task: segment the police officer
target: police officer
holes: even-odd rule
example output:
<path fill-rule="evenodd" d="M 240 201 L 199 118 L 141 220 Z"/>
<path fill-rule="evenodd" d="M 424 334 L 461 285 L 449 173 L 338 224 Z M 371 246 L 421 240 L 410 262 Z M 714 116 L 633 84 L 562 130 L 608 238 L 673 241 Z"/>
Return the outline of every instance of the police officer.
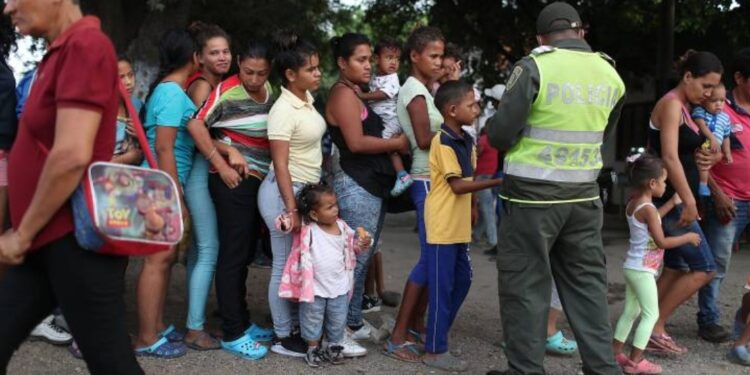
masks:
<path fill-rule="evenodd" d="M 602 165 L 600 149 L 604 136 L 617 122 L 624 100 L 625 87 L 608 56 L 593 52 L 585 40 L 580 16 L 572 6 L 562 1 L 545 6 L 537 18 L 537 39 L 540 46 L 515 65 L 497 112 L 486 124 L 491 144 L 501 150 L 507 150 L 504 163 L 505 180 L 500 196 L 504 200 L 505 214 L 501 223 L 497 260 L 500 305 L 509 369 L 505 374 L 543 374 L 547 317 L 553 276 L 562 302 L 579 345 L 585 374 L 620 374 L 611 346 L 612 333 L 609 321 L 607 298 L 607 276 L 601 236 L 602 220 L 602 205 L 596 180 Z"/>

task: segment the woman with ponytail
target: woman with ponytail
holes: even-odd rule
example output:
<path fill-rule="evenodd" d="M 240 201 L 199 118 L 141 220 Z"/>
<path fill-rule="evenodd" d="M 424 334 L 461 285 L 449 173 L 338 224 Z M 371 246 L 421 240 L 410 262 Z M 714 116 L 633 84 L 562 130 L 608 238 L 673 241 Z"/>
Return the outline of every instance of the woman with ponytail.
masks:
<path fill-rule="evenodd" d="M 666 322 L 675 310 L 712 279 L 717 269 L 713 254 L 698 223 L 697 194 L 696 190 L 699 185 L 699 168 L 707 169 L 721 158 L 721 154 L 699 151 L 703 138 L 698 127 L 690 117 L 691 107 L 700 104 L 701 100 L 710 96 L 714 88 L 719 85 L 723 68 L 718 58 L 710 52 L 688 51 L 678 64 L 679 84 L 658 101 L 651 115 L 649 127 L 649 145 L 653 152 L 663 160 L 668 177 L 666 193 L 654 202 L 658 208 L 669 201 L 675 193 L 679 195 L 683 202 L 663 218 L 664 235 L 676 236 L 689 232 L 699 233 L 703 241 L 698 245 L 687 244 L 674 248 L 664 255 L 664 269 L 658 281 L 659 301 L 659 318 L 655 325 L 648 345 L 650 350 L 678 354 L 687 352 L 686 348 L 678 345 L 666 332 Z M 710 334 L 721 336 L 721 332 L 716 331 Z M 682 272 L 686 265 L 690 272 Z"/>
<path fill-rule="evenodd" d="M 197 109 L 185 92 L 183 88 L 188 79 L 196 70 L 198 65 L 195 56 L 195 45 L 189 33 L 184 30 L 169 30 L 163 36 L 159 44 L 160 70 L 156 80 L 152 83 L 146 103 L 146 112 L 144 124 L 150 146 L 155 153 L 159 168 L 167 173 L 181 185 L 185 183 L 191 170 L 195 145 L 187 129 L 187 123 Z M 137 282 L 137 293 L 139 330 L 135 345 L 137 355 L 164 358 L 173 358 L 185 355 L 184 335 L 178 332 L 173 325 L 168 326 L 164 323 L 163 314 L 172 266 L 176 258 L 176 247 L 170 250 L 147 256 Z"/>
<path fill-rule="evenodd" d="M 294 35 L 280 35 L 276 37 L 277 52 L 273 61 L 282 81 L 281 94 L 271 109 L 268 118 L 268 133 L 272 162 L 271 170 L 260 186 L 258 204 L 262 217 L 271 233 L 271 244 L 273 255 L 272 270 L 268 293 L 268 297 L 276 335 L 278 340 L 271 348 L 274 353 L 302 358 L 307 354 L 307 344 L 301 337 L 298 327 L 297 305 L 279 297 L 279 287 L 283 270 L 292 247 L 292 236 L 290 232 L 299 230 L 301 221 L 296 203 L 295 194 L 306 184 L 316 184 L 320 182 L 323 156 L 321 141 L 326 129 L 325 121 L 315 109 L 311 92 L 319 89 L 321 78 L 319 54 L 313 46 Z M 276 227 L 276 218 L 283 218 L 288 225 Z"/>
<path fill-rule="evenodd" d="M 185 202 L 191 214 L 193 241 L 187 252 L 187 276 L 188 308 L 186 326 L 188 330 L 185 341 L 188 346 L 196 350 L 220 349 L 219 342 L 204 331 L 205 307 L 215 270 L 219 248 L 219 234 L 216 211 L 209 190 L 209 170 L 210 160 L 219 161 L 213 155 L 196 152 L 192 162 L 191 170 L 185 185 Z M 189 77 L 185 85 L 186 91 L 193 103 L 199 107 L 204 104 L 212 91 L 221 81 L 230 68 L 231 58 L 228 35 L 218 26 L 197 21 L 187 27 L 194 40 L 196 59 L 200 69 Z M 197 145 L 199 141 L 194 131 L 190 131 L 194 141 Z"/>

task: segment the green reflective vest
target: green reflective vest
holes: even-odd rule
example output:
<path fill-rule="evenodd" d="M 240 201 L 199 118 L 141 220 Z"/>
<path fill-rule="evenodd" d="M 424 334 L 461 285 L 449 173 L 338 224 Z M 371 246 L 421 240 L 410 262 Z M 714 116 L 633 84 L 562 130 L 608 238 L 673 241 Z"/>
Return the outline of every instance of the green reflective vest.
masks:
<path fill-rule="evenodd" d="M 506 154 L 504 171 L 508 175 L 548 181 L 574 183 L 595 182 L 603 164 L 600 149 L 611 110 L 625 94 L 624 83 L 610 63 L 597 53 L 540 47 L 530 54 L 539 69 L 539 92 L 531 108 L 523 136 Z"/>

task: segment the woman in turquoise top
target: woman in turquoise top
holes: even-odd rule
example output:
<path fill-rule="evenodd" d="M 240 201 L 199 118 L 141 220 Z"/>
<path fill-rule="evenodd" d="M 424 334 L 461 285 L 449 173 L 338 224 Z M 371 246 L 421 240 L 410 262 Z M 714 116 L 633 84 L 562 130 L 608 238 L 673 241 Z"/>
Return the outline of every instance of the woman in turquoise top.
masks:
<path fill-rule="evenodd" d="M 146 117 L 144 122 L 150 147 L 154 149 L 158 164 L 158 168 L 166 172 L 181 184 L 185 182 L 190 172 L 193 158 L 194 144 L 186 126 L 196 108 L 183 89 L 188 77 L 196 71 L 198 65 L 194 53 L 196 49 L 193 40 L 188 32 L 183 30 L 173 30 L 165 33 L 160 42 L 159 50 L 161 65 L 160 73 L 152 85 L 146 106 Z M 147 256 L 137 284 L 137 301 L 139 330 L 135 345 L 137 355 L 165 358 L 179 357 L 186 353 L 186 347 L 183 341 L 184 335 L 164 323 L 163 314 L 171 268 L 176 256 L 176 249 Z"/>

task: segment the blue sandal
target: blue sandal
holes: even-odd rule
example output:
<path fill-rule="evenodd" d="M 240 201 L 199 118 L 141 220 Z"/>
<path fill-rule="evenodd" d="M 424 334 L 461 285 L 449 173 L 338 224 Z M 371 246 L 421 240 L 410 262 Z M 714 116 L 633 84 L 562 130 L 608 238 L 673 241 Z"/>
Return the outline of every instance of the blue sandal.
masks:
<path fill-rule="evenodd" d="M 186 354 L 187 348 L 182 342 L 171 342 L 163 336 L 152 345 L 147 347 L 137 348 L 134 350 L 136 356 L 146 356 L 166 359 L 177 358 Z"/>
<path fill-rule="evenodd" d="M 394 344 L 388 339 L 385 343 L 382 352 L 385 356 L 399 360 L 404 362 L 415 363 L 421 363 L 422 359 L 420 354 L 414 343 L 406 341 L 406 342 L 399 344 Z M 409 358 L 405 352 L 409 352 L 417 356 L 416 360 Z"/>
<path fill-rule="evenodd" d="M 562 332 L 559 331 L 546 339 L 546 350 L 549 354 L 560 355 L 568 356 L 574 354 L 577 350 L 577 342 L 573 340 L 569 340 L 563 336 Z"/>
<path fill-rule="evenodd" d="M 169 325 L 165 330 L 160 333 L 159 332 L 159 336 L 167 339 L 168 341 L 173 342 L 180 342 L 184 341 L 185 337 L 185 334 L 181 332 L 177 331 L 174 325 Z"/>
<path fill-rule="evenodd" d="M 271 329 L 261 327 L 253 323 L 244 333 L 249 336 L 252 340 L 262 342 L 268 342 L 273 340 L 274 336 L 274 331 Z"/>
<path fill-rule="evenodd" d="M 221 345 L 223 349 L 234 355 L 245 359 L 254 360 L 258 360 L 262 358 L 267 354 L 268 350 L 267 348 L 251 338 L 249 335 L 244 335 L 236 340 L 229 342 L 221 341 Z"/>

